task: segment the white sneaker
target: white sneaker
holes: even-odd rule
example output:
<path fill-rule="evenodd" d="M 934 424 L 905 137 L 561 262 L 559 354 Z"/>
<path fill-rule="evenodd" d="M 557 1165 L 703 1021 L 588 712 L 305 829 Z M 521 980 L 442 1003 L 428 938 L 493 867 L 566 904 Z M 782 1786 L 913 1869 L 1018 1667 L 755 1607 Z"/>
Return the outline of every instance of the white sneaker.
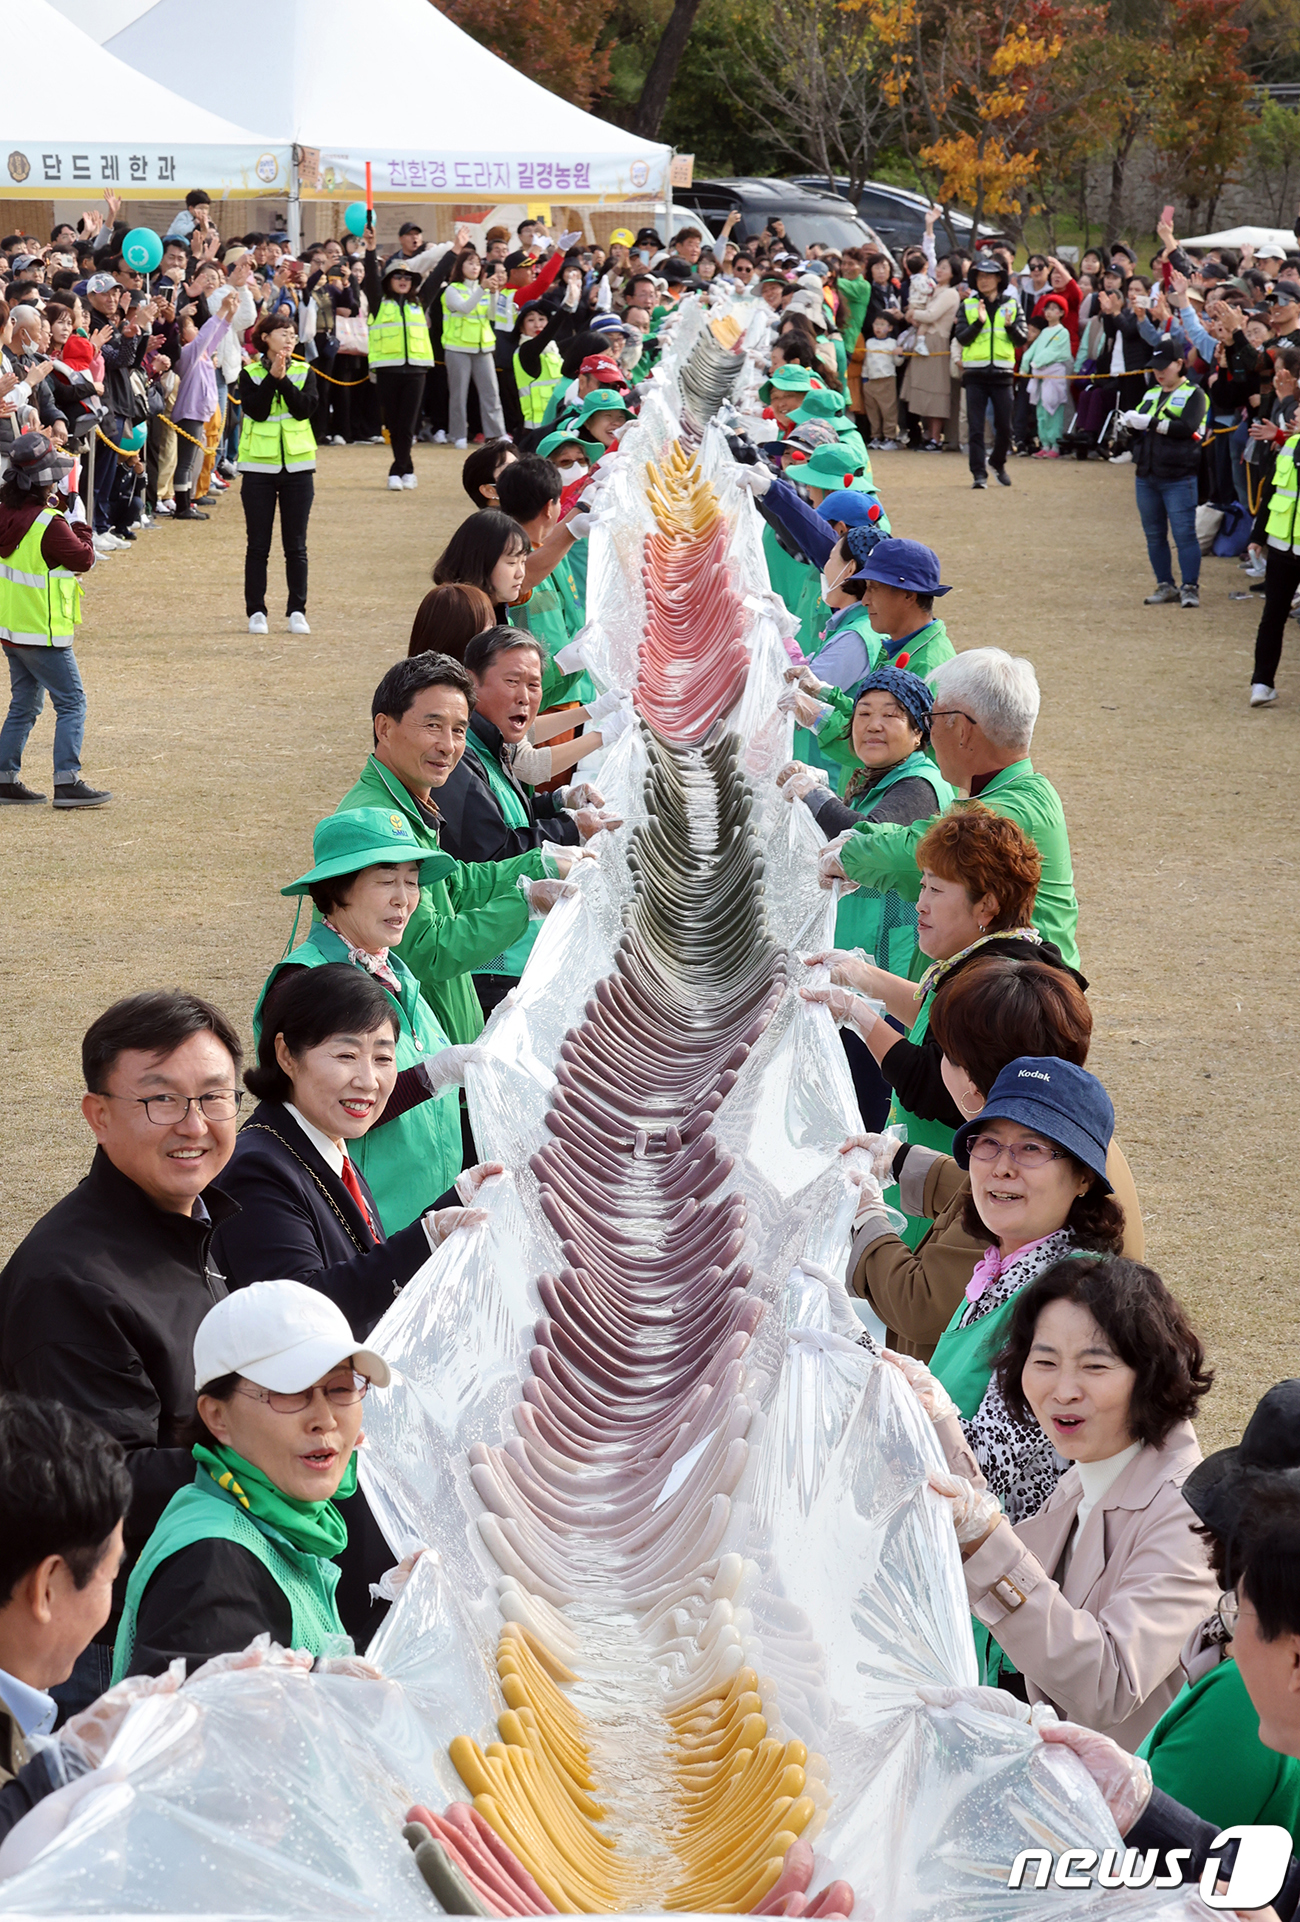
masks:
<path fill-rule="evenodd" d="M 302 635 L 310 634 L 311 630 L 305 616 L 302 612 L 296 611 L 289 615 L 288 620 L 289 632 Z"/>
<path fill-rule="evenodd" d="M 1113 456 L 1109 457 L 1109 464 L 1132 464 L 1133 460 L 1133 456 L 1131 452 L 1125 451 Z"/>
<path fill-rule="evenodd" d="M 262 612 L 251 614 L 248 621 L 248 633 L 258 635 L 266 635 L 268 631 L 268 622 L 267 615 Z"/>
<path fill-rule="evenodd" d="M 336 434 L 331 437 L 330 444 L 334 446 L 345 446 L 347 443 L 342 435 Z"/>
<path fill-rule="evenodd" d="M 457 438 L 454 443 L 455 448 L 462 450 L 466 448 L 468 444 L 467 438 Z"/>
<path fill-rule="evenodd" d="M 418 476 L 413 472 L 402 477 L 402 485 L 404 489 L 409 491 L 414 490 L 418 487 Z"/>
<path fill-rule="evenodd" d="M 1250 706 L 1255 707 L 1274 704 L 1278 698 L 1276 689 L 1265 684 L 1252 684 L 1250 691 Z"/>
<path fill-rule="evenodd" d="M 106 554 L 118 551 L 129 544 L 119 540 L 112 532 L 93 535 L 93 545 L 97 554 Z"/>
<path fill-rule="evenodd" d="M 433 438 L 433 444 L 446 445 L 448 437 L 446 431 L 440 429 L 435 431 Z"/>
<path fill-rule="evenodd" d="M 403 491 L 403 484 L 402 479 L 399 475 L 389 474 L 387 481 L 387 487 L 389 491 Z"/>

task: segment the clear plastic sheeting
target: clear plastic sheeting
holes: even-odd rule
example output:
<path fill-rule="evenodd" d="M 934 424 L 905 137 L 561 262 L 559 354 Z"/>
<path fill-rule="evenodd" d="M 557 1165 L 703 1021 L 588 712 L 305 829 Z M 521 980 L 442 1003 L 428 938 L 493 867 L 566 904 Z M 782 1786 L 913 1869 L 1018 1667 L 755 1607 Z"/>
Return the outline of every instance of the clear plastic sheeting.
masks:
<path fill-rule="evenodd" d="M 785 658 L 749 503 L 725 482 L 725 441 L 716 425 L 703 434 L 700 463 L 719 478 L 734 580 L 752 600 L 746 691 L 705 744 L 677 748 L 632 729 L 605 757 L 600 786 L 626 822 L 574 869 L 580 892 L 547 916 L 520 985 L 490 1021 L 466 1088 L 479 1151 L 509 1168 L 480 1192 L 486 1224 L 448 1237 L 373 1332 L 395 1378 L 368 1398 L 362 1481 L 396 1557 L 422 1542 L 424 1554 L 369 1651 L 383 1682 L 264 1668 L 218 1675 L 133 1708 L 108 1757 L 104 1781 L 33 1865 L 0 1886 L 0 1916 L 415 1917 L 434 1907 L 400 1832 L 411 1803 L 439 1810 L 467 1795 L 447 1748 L 460 1735 L 486 1746 L 505 1707 L 496 1656 L 505 1625 L 557 1619 L 615 1859 L 639 1914 L 682 1900 L 678 1779 L 667 1712 L 752 1671 L 768 1737 L 804 1746 L 816 1889 L 837 1877 L 853 1884 L 853 1915 L 893 1922 L 1040 1922 L 1049 1916 L 1170 1918 L 1194 1912 L 1183 1893 L 1006 1889 L 1008 1870 L 1021 1849 L 1118 1846 L 1107 1812 L 1079 1764 L 1005 1717 L 922 1706 L 916 1687 L 976 1679 L 959 1553 L 945 1507 L 925 1486 L 939 1457 L 930 1427 L 899 1374 L 862 1344 L 843 1282 L 856 1194 L 840 1144 L 859 1123 L 844 1055 L 829 1014 L 793 992 L 806 973 L 796 955 L 830 943 L 835 901 L 815 880 L 816 824 L 772 785 L 790 750 L 790 722 L 774 714 Z M 631 686 L 644 611 L 645 468 L 671 447 L 693 356 L 718 367 L 706 303 L 685 305 L 646 405 L 602 483 L 584 650 L 601 681 Z M 548 1382 L 579 1377 L 561 1312 L 566 1302 L 611 1330 L 587 1372 L 630 1370 L 626 1410 L 607 1392 L 608 1435 L 570 1453 L 538 1447 Z M 604 1213 L 571 1189 L 585 1165 L 607 1175 Z M 649 1059 L 630 1011 L 652 1011 L 667 1059 Z M 546 1484 L 529 1474 L 562 1461 L 561 1500 L 526 1505 Z M 698 1383 L 672 1374 L 678 1338 L 696 1343 Z M 748 341 L 762 315 L 735 301 Z M 600 1132 L 590 1115 L 627 1113 Z"/>

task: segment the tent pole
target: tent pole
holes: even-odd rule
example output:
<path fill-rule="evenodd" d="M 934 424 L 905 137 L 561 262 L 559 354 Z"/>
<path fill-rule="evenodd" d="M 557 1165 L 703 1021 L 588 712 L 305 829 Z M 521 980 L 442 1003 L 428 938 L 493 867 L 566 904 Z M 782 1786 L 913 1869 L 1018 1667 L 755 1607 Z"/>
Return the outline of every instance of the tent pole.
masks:
<path fill-rule="evenodd" d="M 295 143 L 292 152 L 287 217 L 287 231 L 289 248 L 295 255 L 301 252 L 301 221 L 299 149 Z"/>

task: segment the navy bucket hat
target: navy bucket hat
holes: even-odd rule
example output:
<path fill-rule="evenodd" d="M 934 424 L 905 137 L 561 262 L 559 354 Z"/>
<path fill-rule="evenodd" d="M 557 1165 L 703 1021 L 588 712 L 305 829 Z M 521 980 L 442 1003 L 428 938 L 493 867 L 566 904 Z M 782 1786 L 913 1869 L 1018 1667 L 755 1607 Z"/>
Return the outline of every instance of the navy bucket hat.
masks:
<path fill-rule="evenodd" d="M 905 591 L 941 596 L 951 591 L 949 586 L 941 584 L 939 559 L 934 551 L 917 541 L 890 536 L 876 546 L 860 577 Z"/>
<path fill-rule="evenodd" d="M 1100 1081 L 1083 1068 L 1057 1057 L 1018 1057 L 999 1072 L 984 1108 L 955 1133 L 952 1155 L 964 1171 L 971 1164 L 967 1143 L 993 1119 L 1007 1119 L 1040 1133 L 1098 1176 L 1103 1193 L 1114 1191 L 1106 1175 L 1106 1159 L 1114 1129 L 1114 1106 Z"/>

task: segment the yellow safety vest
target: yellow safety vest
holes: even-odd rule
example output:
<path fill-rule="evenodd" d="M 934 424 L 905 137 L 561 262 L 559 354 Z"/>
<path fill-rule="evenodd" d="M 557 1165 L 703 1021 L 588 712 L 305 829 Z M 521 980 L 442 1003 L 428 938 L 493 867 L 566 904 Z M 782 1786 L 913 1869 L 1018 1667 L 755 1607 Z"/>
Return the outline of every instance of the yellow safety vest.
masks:
<path fill-rule="evenodd" d="M 442 296 L 443 319 L 442 338 L 444 350 L 456 350 L 472 352 L 491 352 L 495 349 L 496 333 L 490 303 L 482 304 L 471 314 L 458 314 L 449 310 L 447 300 L 450 289 L 445 289 Z M 466 292 L 470 289 L 466 283 L 457 283 L 456 292 Z"/>
<path fill-rule="evenodd" d="M 264 421 L 255 421 L 245 412 L 242 422 L 237 462 L 240 472 L 310 471 L 315 468 L 317 443 L 309 420 L 294 418 L 278 391 L 274 396 L 269 418 Z M 306 361 L 293 360 L 289 364 L 286 377 L 300 390 L 305 383 L 308 370 Z M 254 385 L 260 385 L 269 373 L 266 361 L 251 362 L 243 371 Z"/>
<path fill-rule="evenodd" d="M 13 553 L 0 561 L 0 640 L 21 645 L 69 646 L 81 617 L 82 588 L 77 576 L 62 568 L 50 568 L 41 555 L 42 534 L 55 518 L 55 510 L 48 507 L 39 513 Z"/>
<path fill-rule="evenodd" d="M 368 320 L 368 357 L 371 368 L 402 365 L 431 366 L 434 358 L 425 311 L 418 301 L 411 300 L 400 303 L 391 297 L 385 297 Z"/>
<path fill-rule="evenodd" d="M 1018 314 L 1016 303 L 1004 297 L 988 318 L 988 303 L 985 301 L 986 317 L 977 335 L 962 347 L 962 369 L 973 371 L 1012 371 L 1015 363 L 1015 345 L 1008 330 L 1007 313 Z M 972 323 L 978 314 L 978 299 L 971 295 L 962 304 L 963 319 Z"/>
<path fill-rule="evenodd" d="M 1294 547 L 1297 539 L 1296 519 L 1298 490 L 1295 439 L 1288 439 L 1277 454 L 1273 472 L 1272 489 L 1266 527 L 1266 536 L 1269 541 L 1278 540 L 1289 548 Z"/>
<path fill-rule="evenodd" d="M 517 393 L 525 422 L 530 426 L 539 425 L 543 419 L 552 394 L 562 375 L 562 358 L 558 349 L 549 345 L 542 350 L 540 375 L 535 379 L 530 378 L 523 367 L 519 352 L 515 353 L 513 362 Z"/>

